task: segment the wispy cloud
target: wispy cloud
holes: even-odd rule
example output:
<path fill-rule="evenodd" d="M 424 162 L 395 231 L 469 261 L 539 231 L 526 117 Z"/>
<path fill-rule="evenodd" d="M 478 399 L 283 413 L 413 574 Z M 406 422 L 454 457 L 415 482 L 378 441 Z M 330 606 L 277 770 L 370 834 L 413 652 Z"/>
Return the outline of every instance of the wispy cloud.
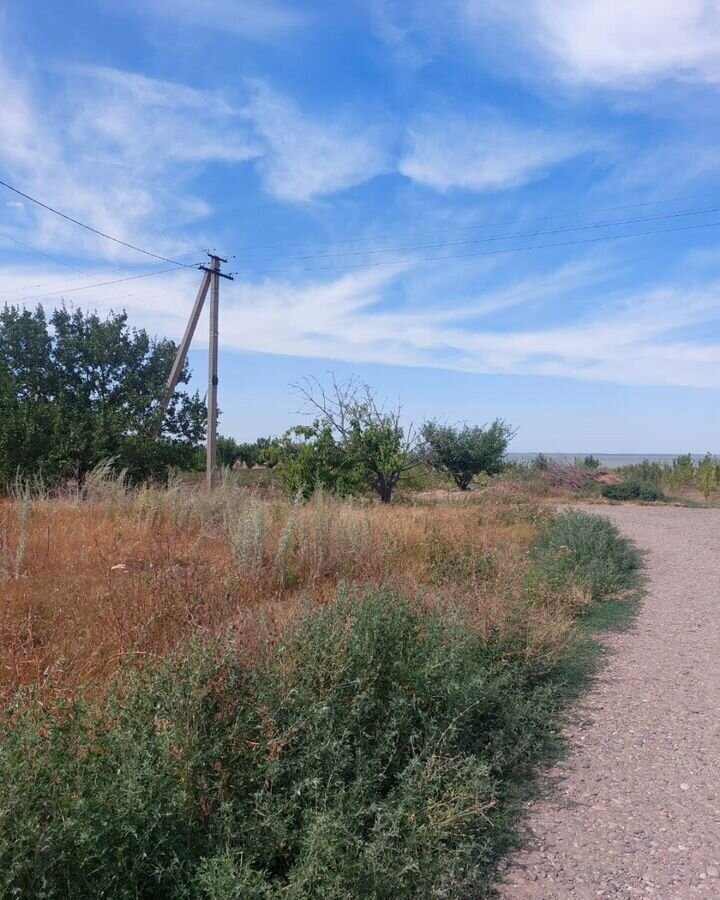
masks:
<path fill-rule="evenodd" d="M 223 287 L 222 338 L 223 348 L 351 363 L 434 368 L 484 374 L 549 376 L 624 384 L 720 388 L 720 343 L 716 337 L 720 323 L 720 282 L 711 280 L 690 291 L 679 283 L 608 295 L 603 287 L 604 273 L 595 262 L 568 265 L 534 279 L 529 278 L 450 303 L 399 305 L 388 302 L 412 268 L 357 271 L 332 280 L 296 279 L 237 280 Z M 177 339 L 181 335 L 195 293 L 197 274 L 182 272 L 119 285 L 76 291 L 89 282 L 64 270 L 0 266 L 0 281 L 5 287 L 0 300 L 59 303 L 61 298 L 80 306 L 102 310 L 128 308 L 135 323 Z M 495 313 L 516 308 L 519 322 L 528 322 L 527 309 L 541 304 L 548 310 L 563 304 L 563 324 L 533 327 L 493 324 Z M 594 292 L 603 299 L 590 307 L 574 302 L 575 295 Z M 112 270 L 92 271 L 99 282 L 113 277 Z M 197 345 L 204 346 L 205 328 L 199 327 Z"/>
<path fill-rule="evenodd" d="M 673 78 L 702 83 L 718 83 L 720 79 L 720 5 L 714 0 L 635 0 L 630 3 L 620 3 L 609 0 L 461 0 L 463 12 L 469 21 L 484 28 L 499 22 L 511 25 L 525 50 L 539 52 L 551 62 L 555 74 L 568 81 L 627 89 L 644 87 L 660 79 Z"/>
<path fill-rule="evenodd" d="M 199 222 L 209 211 L 207 203 L 193 192 L 191 183 L 199 168 L 215 161 L 244 162 L 260 153 L 249 123 L 213 94 L 108 68 L 73 68 L 56 74 L 54 94 L 48 97 L 28 70 L 21 75 L 0 67 L 0 90 L 13 101 L 3 113 L 3 127 L 0 139 L 0 160 L 11 181 L 21 184 L 26 191 L 110 233 L 133 242 L 149 242 L 161 252 L 179 252 L 188 245 L 177 236 L 186 225 Z M 28 207 L 31 216 L 13 221 L 31 244 L 56 251 L 69 250 L 74 257 L 87 255 L 111 258 L 125 255 L 125 251 L 82 232 L 47 213 Z"/>
<path fill-rule="evenodd" d="M 365 363 L 434 367 L 479 373 L 541 375 L 630 384 L 720 387 L 717 363 L 720 343 L 699 337 L 705 327 L 720 320 L 720 283 L 712 282 L 692 293 L 676 286 L 621 296 L 594 314 L 559 327 L 509 330 L 484 327 L 476 320 L 494 311 L 501 296 L 489 294 L 459 308 L 445 307 L 419 311 L 389 311 L 381 300 L 398 276 L 387 273 L 356 273 L 327 284 L 298 287 L 288 283 L 240 284 L 234 289 L 235 302 L 224 315 L 225 340 L 238 349 Z M 508 303 L 536 302 L 530 283 L 503 298 Z M 558 277 L 558 290 L 552 294 L 550 281 L 545 287 L 546 297 L 556 301 L 563 284 L 569 290 L 573 280 L 563 271 Z M 685 332 L 691 326 L 701 330 L 691 340 Z"/>
<path fill-rule="evenodd" d="M 461 117 L 457 115 L 425 116 L 411 126 L 408 133 L 408 147 L 399 164 L 399 171 L 416 182 L 441 191 L 457 188 L 473 191 L 492 191 L 518 187 L 542 177 L 554 166 L 593 148 L 591 141 L 503 121 L 494 113 L 486 112 L 475 117 Z"/>
<path fill-rule="evenodd" d="M 280 199 L 296 202 L 302 202 L 325 196 L 365 182 L 387 169 L 390 164 L 385 138 L 378 127 L 361 122 L 313 118 L 303 113 L 290 101 L 261 82 L 253 82 L 253 96 L 246 110 L 267 147 L 259 165 L 267 189 Z"/>

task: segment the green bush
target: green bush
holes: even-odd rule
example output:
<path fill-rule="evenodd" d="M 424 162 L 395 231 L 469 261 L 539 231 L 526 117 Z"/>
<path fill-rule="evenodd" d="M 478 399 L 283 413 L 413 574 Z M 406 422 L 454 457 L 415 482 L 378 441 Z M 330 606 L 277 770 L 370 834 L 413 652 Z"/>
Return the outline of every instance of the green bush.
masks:
<path fill-rule="evenodd" d="M 573 584 L 587 591 L 594 600 L 631 588 L 635 585 L 640 563 L 639 554 L 629 542 L 621 536 L 615 525 L 605 518 L 572 510 L 560 515 L 547 527 L 533 548 L 532 553 L 536 566 L 536 571 L 558 585 Z"/>
<path fill-rule="evenodd" d="M 528 662 L 489 645 L 449 616 L 424 612 L 388 593 L 378 592 L 309 612 L 264 664 L 245 665 L 233 650 L 197 646 L 188 656 L 167 660 L 153 673 L 125 678 L 97 710 L 76 702 L 52 708 L 36 703 L 14 713 L 0 744 L 0 895 L 47 899 L 83 897 L 229 900 L 233 898 L 398 898 L 466 896 L 481 889 L 508 837 L 508 804 L 532 765 L 555 744 L 560 692 Z"/>
<path fill-rule="evenodd" d="M 635 481 L 624 481 L 618 484 L 612 484 L 604 485 L 601 490 L 602 496 L 608 499 L 620 501 L 633 500 L 648 502 L 653 502 L 664 501 L 667 499 L 659 486 L 651 482 Z"/>
<path fill-rule="evenodd" d="M 624 481 L 650 483 L 659 487 L 664 483 L 670 470 L 668 465 L 658 462 L 651 462 L 646 459 L 641 462 L 617 468 L 616 473 L 622 477 Z"/>

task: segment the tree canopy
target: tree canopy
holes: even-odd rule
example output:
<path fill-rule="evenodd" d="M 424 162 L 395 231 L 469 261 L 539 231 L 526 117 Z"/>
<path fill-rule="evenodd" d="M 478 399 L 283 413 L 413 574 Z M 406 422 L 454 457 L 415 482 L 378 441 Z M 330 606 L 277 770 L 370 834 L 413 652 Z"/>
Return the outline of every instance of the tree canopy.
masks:
<path fill-rule="evenodd" d="M 112 458 L 135 479 L 164 475 L 170 466 L 190 466 L 195 449 L 205 436 L 207 409 L 199 395 L 176 390 L 157 438 L 153 434 L 159 400 L 177 348 L 173 341 L 152 339 L 145 330 L 129 328 L 126 313 L 111 313 L 104 319 L 81 310 L 57 309 L 48 318 L 42 306 L 32 310 L 6 305 L 0 312 L 0 483 L 9 483 L 18 471 L 22 474 L 40 473 L 49 482 L 82 476 L 104 459 Z M 189 373 L 186 366 L 179 383 L 188 383 Z"/>
<path fill-rule="evenodd" d="M 460 428 L 431 421 L 424 424 L 421 432 L 424 454 L 429 462 L 436 470 L 450 474 L 461 490 L 467 490 L 474 477 L 482 473 L 490 475 L 496 474 L 502 470 L 507 446 L 514 433 L 511 427 L 501 419 L 497 419 L 489 426 L 464 426 Z"/>

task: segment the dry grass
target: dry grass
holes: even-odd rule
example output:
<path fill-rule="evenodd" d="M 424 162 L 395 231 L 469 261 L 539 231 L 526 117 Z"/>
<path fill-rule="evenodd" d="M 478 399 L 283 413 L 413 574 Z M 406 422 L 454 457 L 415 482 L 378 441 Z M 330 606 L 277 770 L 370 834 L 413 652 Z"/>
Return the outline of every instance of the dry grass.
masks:
<path fill-rule="evenodd" d="M 527 567 L 527 553 L 543 514 L 520 496 L 475 495 L 459 500 L 438 496 L 391 507 L 371 503 L 342 501 L 319 494 L 307 505 L 257 493 L 228 482 L 211 494 L 181 485 L 132 492 L 119 480 L 98 478 L 86 491 L 54 499 L 34 498 L 25 490 L 0 503 L 0 690 L 6 697 L 20 686 L 33 684 L 67 692 L 80 685 L 95 689 L 125 660 L 165 654 L 190 634 L 228 631 L 251 652 L 269 642 L 307 599 L 320 604 L 332 599 L 341 583 L 390 586 L 425 603 L 454 604 L 484 633 L 511 626 L 523 635 L 529 654 L 552 652 L 567 636 L 572 610 L 558 614 L 557 598 L 527 600 L 522 584 Z M 533 616 L 518 615 L 521 607 Z"/>

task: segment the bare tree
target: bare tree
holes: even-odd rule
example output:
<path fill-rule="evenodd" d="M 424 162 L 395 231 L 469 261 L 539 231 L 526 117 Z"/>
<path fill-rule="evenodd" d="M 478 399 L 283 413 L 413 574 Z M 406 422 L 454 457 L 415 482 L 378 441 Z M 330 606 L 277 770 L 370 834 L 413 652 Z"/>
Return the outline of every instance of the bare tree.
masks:
<path fill-rule="evenodd" d="M 417 436 L 411 424 L 406 433 L 401 423 L 402 406 L 391 408 L 379 402 L 372 388 L 354 376 L 341 381 L 331 372 L 330 386 L 326 388 L 317 378 L 308 377 L 293 386 L 304 400 L 304 411 L 314 414 L 316 430 L 329 430 L 351 465 L 363 474 L 370 486 L 383 502 L 389 502 L 402 474 L 418 464 L 416 453 Z"/>

